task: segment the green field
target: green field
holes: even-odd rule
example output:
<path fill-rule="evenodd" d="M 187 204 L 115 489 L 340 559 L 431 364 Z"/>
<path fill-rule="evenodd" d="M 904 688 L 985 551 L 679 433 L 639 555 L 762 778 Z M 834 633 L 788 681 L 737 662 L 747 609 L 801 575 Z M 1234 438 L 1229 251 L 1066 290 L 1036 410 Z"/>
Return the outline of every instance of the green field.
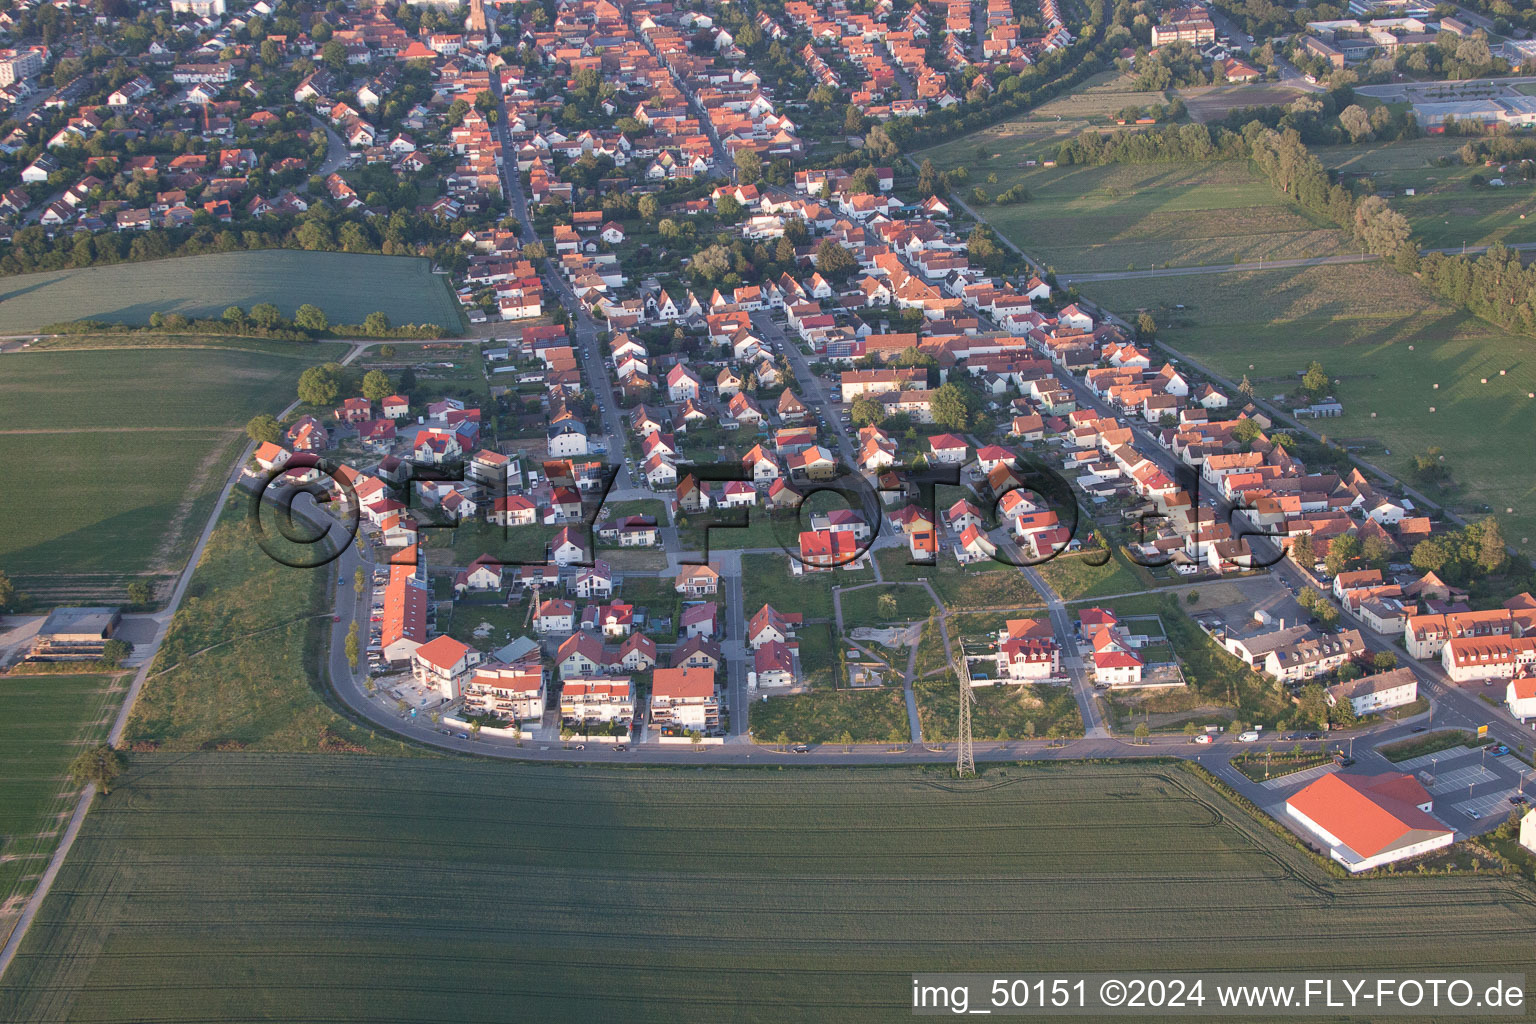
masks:
<path fill-rule="evenodd" d="M 1363 146 L 1320 147 L 1313 152 L 1330 169 L 1367 175 L 1374 190 L 1392 193 L 1391 205 L 1410 220 L 1416 241 L 1424 248 L 1456 249 L 1463 245 L 1476 246 L 1498 241 L 1508 244 L 1536 242 L 1536 187 L 1513 174 L 1504 176 L 1507 186 L 1472 185 L 1471 178 L 1480 174 L 1485 181 L 1500 176 L 1496 167 L 1465 166 L 1455 154 L 1465 140 L 1459 138 L 1429 137 Z M 1434 166 L 1433 162 L 1444 155 L 1453 159 L 1449 167 Z M 1416 193 L 1409 197 L 1404 190 L 1411 188 Z"/>
<path fill-rule="evenodd" d="M 179 313 L 191 318 L 219 316 L 230 304 L 246 308 L 270 301 L 290 317 L 301 304 L 310 303 L 323 309 L 333 323 L 360 324 L 370 311 L 384 311 L 393 324 L 435 323 L 456 334 L 463 326 L 456 301 L 444 277 L 432 273 L 429 261 L 423 258 L 286 250 L 266 250 L 208 255 L 13 276 L 0 281 L 0 332 L 28 332 L 62 321 L 88 319 L 142 326 L 153 312 Z"/>
<path fill-rule="evenodd" d="M 1329 255 L 1348 250 L 1344 234 L 1286 201 L 1242 162 L 1115 164 L 1101 166 L 1023 167 L 1025 158 L 1053 159 L 1058 140 L 1011 134 L 1001 125 L 920 155 L 942 171 L 965 166 L 969 176 L 957 190 L 968 203 L 974 186 L 994 196 L 1019 183 L 1031 193 L 1033 200 L 1006 205 L 973 206 L 977 213 L 1026 252 L 1061 274 L 1202 264 Z M 992 155 L 980 160 L 979 147 Z"/>
<path fill-rule="evenodd" d="M 325 345 L 251 351 L 230 347 L 31 351 L 5 356 L 0 374 L 0 435 L 4 435 L 11 483 L 0 490 L 0 565 L 41 602 L 119 599 L 126 578 L 143 572 L 162 576 L 178 571 L 246 439 L 242 429 L 252 414 L 279 411 L 292 397 L 295 380 L 306 365 L 339 355 L 341 346 Z"/>
<path fill-rule="evenodd" d="M 1525 882 L 1495 877 L 1337 879 L 1181 768 L 1163 765 L 994 767 L 976 782 L 955 783 L 946 771 L 638 771 L 287 755 L 139 755 L 117 789 L 95 809 L 0 992 L 4 1021 L 556 1021 L 888 1021 L 908 1018 L 912 971 L 1281 969 L 1530 971 L 1536 910 Z"/>
<path fill-rule="evenodd" d="M 110 718 L 124 690 L 112 688 L 112 677 L 101 675 L 0 676 L 0 946 L 6 941 L 24 900 L 33 890 L 75 804 L 76 787 L 67 779 L 66 768 L 81 748 L 106 736 Z"/>
<path fill-rule="evenodd" d="M 1484 504 L 1499 513 L 1506 537 L 1521 546 L 1536 535 L 1536 453 L 1514 441 L 1536 431 L 1536 343 L 1531 338 L 1509 334 L 1437 300 L 1413 280 L 1380 265 L 1356 264 L 1227 274 L 1219 278 L 1149 279 L 1096 283 L 1083 287 L 1091 297 L 1123 315 L 1148 308 L 1161 326 L 1160 340 L 1234 380 L 1247 373 L 1261 399 L 1295 389 L 1295 374 L 1317 359 L 1340 384 L 1336 390 L 1345 415 L 1315 424 L 1330 438 L 1357 447 L 1362 458 L 1408 480 L 1412 456 L 1439 445 L 1457 482 L 1453 507 L 1476 517 Z"/>
<path fill-rule="evenodd" d="M 975 701 L 972 713 L 972 734 L 976 740 L 1022 740 L 1028 738 L 1080 737 L 1083 733 L 1081 716 L 1070 686 L 1000 684 L 977 686 L 973 689 Z M 942 677 L 916 683 L 915 691 L 925 741 L 954 741 L 958 722 L 958 681 L 951 672 Z"/>

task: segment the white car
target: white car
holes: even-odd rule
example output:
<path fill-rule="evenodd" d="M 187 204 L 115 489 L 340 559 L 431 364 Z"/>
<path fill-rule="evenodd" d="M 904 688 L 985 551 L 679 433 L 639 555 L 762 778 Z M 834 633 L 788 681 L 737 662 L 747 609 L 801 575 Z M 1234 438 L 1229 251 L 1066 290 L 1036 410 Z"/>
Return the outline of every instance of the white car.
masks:
<path fill-rule="evenodd" d="M 1195 736 L 1193 742 L 1200 744 L 1211 744 L 1213 741 L 1212 737 L 1208 734 L 1200 734 Z"/>

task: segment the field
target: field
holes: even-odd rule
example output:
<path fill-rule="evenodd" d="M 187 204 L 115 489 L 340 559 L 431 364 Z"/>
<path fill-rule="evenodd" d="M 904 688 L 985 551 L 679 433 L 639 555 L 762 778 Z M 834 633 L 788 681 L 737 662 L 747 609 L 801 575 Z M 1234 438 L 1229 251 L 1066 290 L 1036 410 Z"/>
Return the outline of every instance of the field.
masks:
<path fill-rule="evenodd" d="M 807 573 L 798 577 L 792 576 L 787 555 L 754 553 L 742 555 L 743 606 L 749 616 L 766 603 L 781 611 L 799 611 L 808 619 L 831 619 L 833 615 L 832 590 L 833 586 L 849 586 L 875 581 L 872 570 L 865 568 L 850 570 L 839 568 L 826 572 Z"/>
<path fill-rule="evenodd" d="M 1411 279 L 1382 266 L 1359 264 L 1223 274 L 1214 288 L 1210 279 L 1142 279 L 1084 285 L 1091 297 L 1123 315 L 1148 308 L 1161 326 L 1159 340 L 1233 380 L 1247 374 L 1261 399 L 1294 390 L 1296 375 L 1315 359 L 1335 378 L 1344 416 L 1316 423 L 1316 428 L 1356 449 L 1362 458 L 1408 480 L 1412 457 L 1439 445 L 1457 483 L 1453 508 L 1476 518 L 1486 507 L 1499 513 L 1506 537 L 1528 550 L 1527 538 L 1536 537 L 1536 453 L 1512 440 L 1536 434 L 1536 345 L 1532 339 L 1508 334 L 1438 301 Z"/>
<path fill-rule="evenodd" d="M 1083 734 L 1081 716 L 1070 686 L 998 684 L 973 688 L 975 702 L 972 713 L 973 737 L 978 740 L 1020 740 L 1028 738 L 1078 737 Z M 950 673 L 942 677 L 917 683 L 914 687 L 925 741 L 953 741 L 958 721 L 958 680 Z"/>
<path fill-rule="evenodd" d="M 966 166 L 969 176 L 960 191 L 967 202 L 974 186 L 994 196 L 1019 183 L 1033 195 L 1030 202 L 972 207 L 1002 234 L 1058 273 L 1069 274 L 1160 267 L 1331 255 L 1347 250 L 1343 233 L 1285 201 L 1242 162 L 1124 164 L 1100 166 L 1024 167 L 1025 158 L 1053 159 L 1057 141 L 1017 134 L 1009 124 L 972 134 L 963 140 L 920 154 L 941 171 Z"/>
<path fill-rule="evenodd" d="M 904 743 L 911 735 L 901 687 L 887 686 L 878 689 L 844 690 L 821 689 L 808 693 L 776 697 L 752 704 L 750 711 L 751 732 L 756 741 L 763 744 L 775 743 L 782 734 L 791 742 L 818 743 L 835 742 L 846 732 L 857 742 L 885 742 L 898 733 Z M 834 653 L 833 672 L 837 668 Z"/>
<path fill-rule="evenodd" d="M 326 703 L 321 678 L 332 574 L 330 568 L 302 569 L 281 565 L 259 547 L 246 520 L 246 503 L 232 500 L 211 536 L 128 722 L 124 743 L 152 743 L 166 750 L 188 751 L 201 749 L 316 750 L 331 738 L 379 752 L 399 753 L 404 749 L 398 741 L 378 738 L 343 718 Z"/>
<path fill-rule="evenodd" d="M 53 850 L 69 813 L 73 810 L 75 788 L 67 779 L 66 770 L 71 760 L 84 746 L 105 736 L 110 718 L 124 690 L 112 687 L 112 677 L 101 675 L 0 677 L 0 946 L 7 940 L 25 898 L 31 893 Z"/>
<path fill-rule="evenodd" d="M 164 576 L 179 569 L 246 439 L 242 429 L 252 414 L 278 411 L 292 399 L 294 383 L 306 365 L 340 355 L 340 346 L 263 346 L 253 351 L 228 346 L 44 351 L 6 355 L 0 381 L 0 434 L 5 434 L 10 485 L 0 489 L 0 565 L 41 602 L 118 597 L 127 577 L 147 573 Z"/>
<path fill-rule="evenodd" d="M 1530 971 L 1536 910 L 1525 882 L 1493 877 L 1337 879 L 1178 766 L 993 767 L 977 782 L 955 783 L 945 771 L 628 771 L 339 757 L 194 754 L 139 756 L 115 792 L 96 807 L 0 992 L 4 1021 L 466 1021 L 890 1021 L 908 1015 L 913 970 L 1126 970 L 1258 969 Z M 483 880 L 517 879 L 491 894 Z M 795 754 L 762 754 L 792 767 Z"/>
<path fill-rule="evenodd" d="M 1409 219 L 1416 239 L 1423 248 L 1456 248 L 1501 241 L 1507 244 L 1536 242 L 1536 188 L 1514 175 L 1505 176 L 1506 187 L 1472 184 L 1474 174 L 1486 180 L 1500 176 L 1497 168 L 1464 165 L 1455 155 L 1464 140 L 1458 138 L 1428 137 L 1420 139 L 1361 146 L 1321 147 L 1313 151 L 1325 165 L 1345 173 L 1368 175 L 1375 190 L 1392 193 L 1391 205 Z M 1432 162 L 1445 155 L 1453 159 L 1451 166 L 1434 166 Z M 1410 187 L 1416 193 L 1410 197 L 1403 192 Z"/>
<path fill-rule="evenodd" d="M 1147 590 L 1151 584 L 1149 579 L 1143 579 L 1146 570 L 1136 566 L 1117 549 L 1102 564 L 1094 565 L 1089 559 L 1096 561 L 1104 557 L 1103 549 L 1085 554 L 1062 554 L 1035 567 L 1041 576 L 1062 599 L 1069 602 L 1119 594 L 1138 593 Z"/>
<path fill-rule="evenodd" d="M 191 318 L 219 316 L 229 305 L 251 306 L 270 301 L 290 317 L 299 306 L 308 302 L 323 309 L 333 323 L 360 324 L 370 311 L 384 311 L 393 324 L 435 323 L 456 334 L 463 326 L 455 299 L 444 277 L 432 274 L 429 262 L 423 258 L 282 250 L 267 250 L 208 255 L 14 276 L 0 281 L 0 332 L 27 332 L 65 320 L 89 319 L 137 325 L 145 324 L 152 312 L 179 313 Z"/>

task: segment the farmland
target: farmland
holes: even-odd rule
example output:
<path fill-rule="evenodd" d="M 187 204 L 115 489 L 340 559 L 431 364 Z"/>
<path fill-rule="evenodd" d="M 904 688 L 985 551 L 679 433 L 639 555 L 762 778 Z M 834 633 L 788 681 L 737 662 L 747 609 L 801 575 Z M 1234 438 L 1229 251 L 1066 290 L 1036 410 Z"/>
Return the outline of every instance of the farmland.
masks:
<path fill-rule="evenodd" d="M 1101 166 L 1025 167 L 1025 159 L 1052 160 L 1059 140 L 1017 134 L 1016 125 L 1003 125 L 967 136 L 964 140 L 920 154 L 941 171 L 965 166 L 969 174 L 960 193 L 969 201 L 971 188 L 981 187 L 992 197 L 1017 184 L 1031 193 L 1031 201 L 973 208 L 1002 234 L 1060 274 L 1145 268 L 1331 255 L 1347 250 L 1345 236 L 1332 226 L 1311 217 L 1281 197 L 1242 162 L 1116 164 Z"/>
<path fill-rule="evenodd" d="M 1338 880 L 1182 769 L 1160 765 L 1000 767 L 967 784 L 938 771 L 647 772 L 341 757 L 195 754 L 135 756 L 128 776 L 94 811 L 0 992 L 0 1018 L 17 1022 L 65 1020 L 507 1020 L 510 999 L 523 1020 L 890 1020 L 908 1010 L 912 970 L 980 970 L 1027 963 L 1033 970 L 1330 969 L 1529 970 L 1536 910 L 1522 881 L 1495 877 Z M 518 878 L 493 898 L 474 897 L 465 879 Z"/>
<path fill-rule="evenodd" d="M 219 316 L 230 304 L 247 308 L 268 301 L 288 315 L 307 302 L 322 308 L 333 323 L 360 324 L 370 311 L 384 311 L 393 323 L 435 323 L 456 334 L 463 328 L 456 302 L 444 278 L 433 274 L 427 259 L 283 249 L 206 255 L 14 276 L 0 281 L 0 332 L 27 332 L 64 320 L 88 319 L 136 325 L 146 324 L 151 313 L 179 313 L 190 318 Z"/>
<path fill-rule="evenodd" d="M 114 687 L 112 677 L 103 675 L 10 676 L 0 679 L 0 946 L 7 940 L 23 899 L 31 893 L 51 854 L 74 802 L 70 797 L 76 791 L 65 775 L 70 761 L 85 745 L 106 735 L 108 721 L 123 693 L 123 686 Z"/>
<path fill-rule="evenodd" d="M 232 347 L 67 349 L 7 355 L 0 383 L 0 434 L 7 434 L 7 468 L 28 486 L 0 488 L 0 517 L 8 526 L 0 535 L 0 564 L 41 601 L 120 596 L 125 579 L 140 573 L 165 574 L 179 568 L 245 440 L 243 425 L 256 412 L 280 410 L 291 398 L 295 381 L 305 366 L 341 354 L 339 345 L 246 349 Z"/>
<path fill-rule="evenodd" d="M 1329 437 L 1349 443 L 1363 459 L 1408 479 L 1412 456 L 1439 445 L 1457 482 L 1455 509 L 1476 517 L 1484 505 L 1499 513 L 1507 536 L 1523 548 L 1536 533 L 1536 456 L 1521 445 L 1489 445 L 1489 437 L 1522 438 L 1536 431 L 1536 343 L 1507 333 L 1437 300 L 1412 279 L 1377 264 L 1356 264 L 1225 274 L 1216 288 L 1204 279 L 1149 279 L 1096 283 L 1084 286 L 1091 297 L 1123 315 L 1147 308 L 1161 326 L 1160 340 L 1234 380 L 1247 374 L 1262 399 L 1294 389 L 1295 374 L 1317 359 L 1335 380 L 1345 415 L 1318 425 Z"/>

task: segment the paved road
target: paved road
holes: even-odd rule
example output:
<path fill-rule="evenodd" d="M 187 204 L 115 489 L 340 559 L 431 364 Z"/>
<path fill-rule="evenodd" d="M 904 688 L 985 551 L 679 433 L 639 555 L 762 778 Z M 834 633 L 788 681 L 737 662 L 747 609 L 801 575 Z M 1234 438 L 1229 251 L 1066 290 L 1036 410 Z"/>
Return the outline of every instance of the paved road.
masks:
<path fill-rule="evenodd" d="M 338 170 L 345 165 L 351 154 L 344 140 L 322 119 L 312 113 L 309 115 L 316 126 L 323 130 L 327 138 L 327 153 L 322 165 L 315 173 L 323 178 Z"/>

